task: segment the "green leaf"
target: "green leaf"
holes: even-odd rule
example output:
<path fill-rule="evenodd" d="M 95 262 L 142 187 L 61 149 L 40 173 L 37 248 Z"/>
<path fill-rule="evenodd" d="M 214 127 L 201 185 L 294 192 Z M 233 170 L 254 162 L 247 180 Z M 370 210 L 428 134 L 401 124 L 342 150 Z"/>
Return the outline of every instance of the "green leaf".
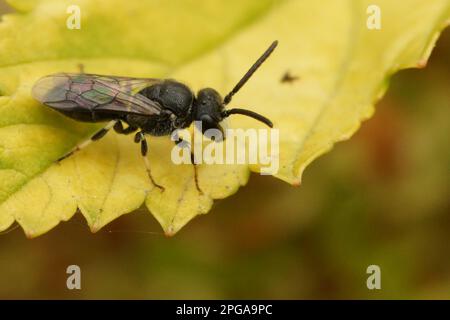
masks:
<path fill-rule="evenodd" d="M 289 1 L 254 0 L 250 1 L 231 0 L 139 1 L 104 0 L 98 1 L 17 0 L 9 2 L 20 12 L 4 16 L 0 28 L 0 229 L 5 230 L 16 220 L 29 237 L 43 234 L 61 221 L 70 219 L 78 206 L 92 230 L 96 231 L 122 214 L 131 212 L 145 203 L 167 234 L 174 234 L 196 215 L 208 212 L 214 200 L 228 197 L 248 181 L 250 170 L 259 172 L 259 165 L 199 165 L 199 180 L 204 196 L 195 189 L 192 165 L 175 165 L 169 160 L 173 143 L 168 137 L 151 138 L 149 158 L 155 180 L 167 189 L 163 192 L 150 184 L 138 148 L 129 137 L 112 133 L 57 165 L 54 161 L 95 131 L 99 126 L 72 121 L 31 99 L 31 87 L 39 77 L 56 72 L 77 72 L 80 63 L 91 73 L 144 77 L 170 77 L 184 82 L 196 90 L 209 85 L 224 94 L 232 87 L 272 40 L 279 39 L 279 46 L 270 58 L 233 100 L 232 105 L 247 107 L 272 119 L 280 132 L 280 170 L 276 177 L 295 185 L 300 184 L 302 172 L 311 161 L 331 148 L 335 142 L 349 138 L 373 112 L 373 104 L 386 90 L 388 77 L 402 68 L 424 67 L 438 35 L 450 19 L 450 0 L 376 1 L 381 10 L 381 30 L 369 30 L 366 25 L 368 1 L 359 0 Z M 71 30 L 66 27 L 67 7 L 74 4 L 81 8 L 81 30 Z M 241 117 L 229 118 L 229 126 L 239 128 L 260 127 L 255 121 Z M 286 71 L 301 78 L 293 83 L 279 82 Z"/>

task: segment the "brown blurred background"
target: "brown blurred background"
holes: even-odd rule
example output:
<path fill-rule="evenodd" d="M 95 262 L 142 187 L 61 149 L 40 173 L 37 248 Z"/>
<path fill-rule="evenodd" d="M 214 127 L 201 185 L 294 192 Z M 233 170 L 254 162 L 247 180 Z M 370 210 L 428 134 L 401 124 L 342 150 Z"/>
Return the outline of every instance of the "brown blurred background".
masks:
<path fill-rule="evenodd" d="M 155 219 L 144 209 L 120 218 L 106 227 L 103 232 L 91 234 L 80 214 L 41 237 L 31 240 L 26 239 L 20 228 L 0 236 L 0 299 L 58 298 L 62 299 L 99 298 L 213 299 L 217 298 L 276 299 L 352 298 L 356 299 L 391 298 L 450 298 L 450 140 L 450 28 L 441 37 L 426 69 L 403 71 L 394 76 L 386 96 L 378 103 L 376 113 L 350 141 L 337 144 L 331 152 L 317 160 L 306 170 L 301 187 L 295 188 L 273 178 L 253 175 L 248 185 L 233 196 L 217 202 L 210 213 L 194 220 L 172 239 L 163 236 Z M 71 291 L 66 288 L 66 266 L 76 264 L 81 267 L 82 289 Z M 381 290 L 369 291 L 366 286 L 366 267 L 372 264 L 381 266 Z M 7 7 L 0 1 L 0 14 Z"/>

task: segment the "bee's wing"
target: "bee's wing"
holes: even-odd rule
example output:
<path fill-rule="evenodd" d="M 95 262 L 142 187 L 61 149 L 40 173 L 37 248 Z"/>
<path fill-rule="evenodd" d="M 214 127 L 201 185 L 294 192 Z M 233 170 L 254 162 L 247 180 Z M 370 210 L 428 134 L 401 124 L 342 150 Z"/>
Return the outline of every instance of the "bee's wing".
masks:
<path fill-rule="evenodd" d="M 147 78 L 133 78 L 84 74 L 58 73 L 41 78 L 34 86 L 32 90 L 33 97 L 42 103 L 61 111 L 66 112 L 90 112 L 94 111 L 98 114 L 110 112 L 129 113 L 144 115 L 156 115 L 160 113 L 162 108 L 158 103 L 138 93 L 141 90 L 153 84 L 160 82 L 162 80 Z"/>

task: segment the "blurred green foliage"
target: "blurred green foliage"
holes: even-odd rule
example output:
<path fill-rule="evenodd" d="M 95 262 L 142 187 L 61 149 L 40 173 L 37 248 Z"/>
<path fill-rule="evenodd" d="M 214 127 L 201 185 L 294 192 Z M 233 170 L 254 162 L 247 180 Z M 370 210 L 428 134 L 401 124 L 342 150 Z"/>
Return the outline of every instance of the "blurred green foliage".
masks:
<path fill-rule="evenodd" d="M 195 220 L 174 238 L 166 238 L 146 210 L 124 216 L 96 234 L 91 234 L 80 215 L 39 238 L 27 240 L 19 228 L 0 236 L 0 298 L 183 298 L 188 299 L 213 298 L 279 298 L 283 299 L 344 298 L 364 299 L 391 298 L 450 298 L 450 256 L 448 252 L 450 225 L 449 135 L 450 131 L 450 29 L 442 34 L 426 69 L 403 71 L 393 77 L 388 93 L 378 105 L 375 114 L 350 141 L 337 144 L 332 152 L 318 159 L 306 170 L 301 187 L 295 188 L 275 179 L 255 175 L 239 193 L 215 204 L 214 213 Z M 71 264 L 80 265 L 82 272 L 82 290 L 69 292 L 66 287 L 66 267 Z M 382 274 L 382 290 L 369 291 L 366 287 L 366 267 L 371 264 L 380 265 Z"/>

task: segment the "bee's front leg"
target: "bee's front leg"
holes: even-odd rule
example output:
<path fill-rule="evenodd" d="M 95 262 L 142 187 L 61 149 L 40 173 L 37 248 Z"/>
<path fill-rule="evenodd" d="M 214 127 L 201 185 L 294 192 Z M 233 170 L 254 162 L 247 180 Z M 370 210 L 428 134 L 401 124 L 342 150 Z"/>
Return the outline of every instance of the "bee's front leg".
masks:
<path fill-rule="evenodd" d="M 195 161 L 194 153 L 192 151 L 191 144 L 180 137 L 178 136 L 177 140 L 174 141 L 176 146 L 177 146 L 181 148 L 186 148 L 189 150 L 191 157 L 191 164 L 193 165 L 194 169 L 194 178 L 197 191 L 202 195 L 204 194 L 199 185 L 198 172 L 197 168 L 197 164 Z"/>

